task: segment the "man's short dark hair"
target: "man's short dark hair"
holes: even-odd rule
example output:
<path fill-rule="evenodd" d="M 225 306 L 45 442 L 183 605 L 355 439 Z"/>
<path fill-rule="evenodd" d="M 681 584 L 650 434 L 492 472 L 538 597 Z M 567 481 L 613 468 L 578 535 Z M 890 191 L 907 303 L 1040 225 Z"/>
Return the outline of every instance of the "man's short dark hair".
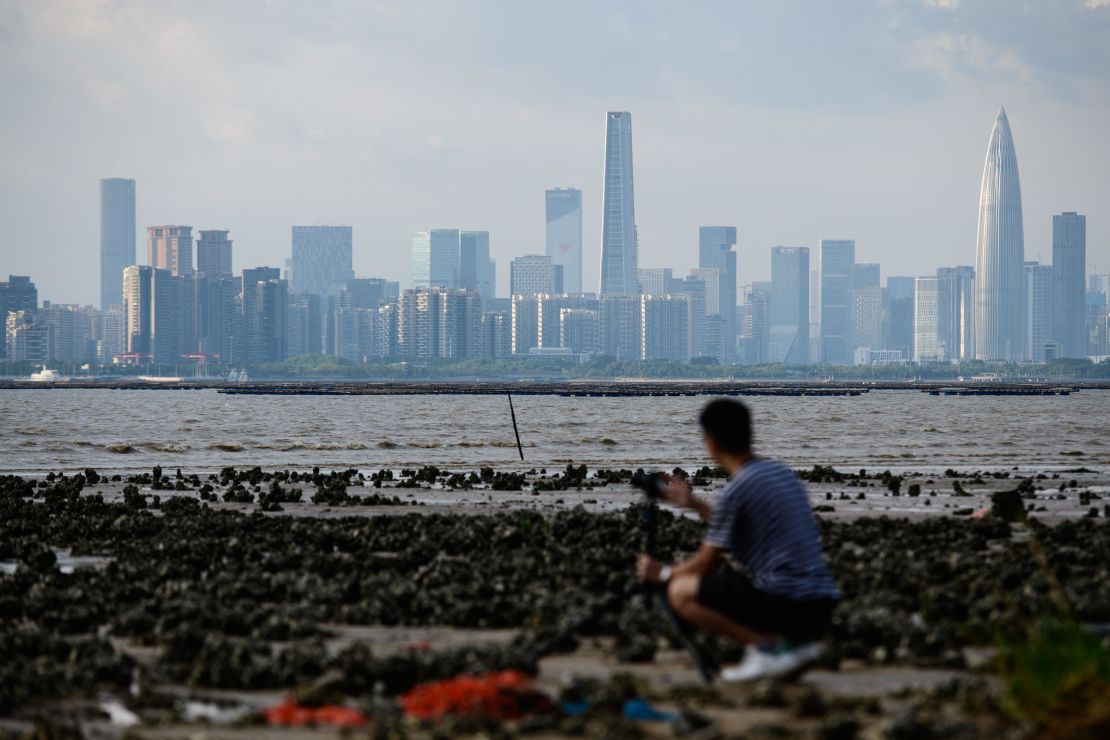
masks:
<path fill-rule="evenodd" d="M 701 412 L 699 422 L 705 434 L 713 438 L 723 450 L 735 454 L 746 452 L 751 448 L 752 438 L 751 416 L 747 407 L 741 402 L 730 399 L 718 399 L 707 404 Z"/>

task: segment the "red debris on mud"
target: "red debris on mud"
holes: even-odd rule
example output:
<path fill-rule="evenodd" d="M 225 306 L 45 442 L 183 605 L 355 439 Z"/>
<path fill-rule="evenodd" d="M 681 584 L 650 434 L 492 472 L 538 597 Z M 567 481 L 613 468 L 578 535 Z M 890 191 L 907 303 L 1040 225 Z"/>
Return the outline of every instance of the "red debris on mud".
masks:
<path fill-rule="evenodd" d="M 525 716 L 555 712 L 556 707 L 550 698 L 533 687 L 529 678 L 521 672 L 510 670 L 477 675 L 466 675 L 446 680 L 418 685 L 400 698 L 401 707 L 406 715 L 422 719 L 439 719 L 449 715 L 462 716 L 479 716 L 503 719 L 518 719 Z"/>
<path fill-rule="evenodd" d="M 277 726 L 292 726 L 296 727 L 320 725 L 339 727 L 365 727 L 369 721 L 363 713 L 355 709 L 338 705 L 305 706 L 298 703 L 296 699 L 290 697 L 282 704 L 266 709 L 264 713 L 267 724 Z"/>

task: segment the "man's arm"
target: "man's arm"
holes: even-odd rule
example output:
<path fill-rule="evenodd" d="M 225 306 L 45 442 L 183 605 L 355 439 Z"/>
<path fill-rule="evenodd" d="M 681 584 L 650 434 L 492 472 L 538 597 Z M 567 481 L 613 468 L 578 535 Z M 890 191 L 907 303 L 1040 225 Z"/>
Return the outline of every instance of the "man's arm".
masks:
<path fill-rule="evenodd" d="M 703 575 L 713 569 L 723 553 L 723 549 L 703 542 L 693 555 L 685 560 L 671 567 L 671 578 L 680 575 Z M 648 555 L 644 554 L 640 556 L 637 566 L 637 575 L 640 580 L 651 583 L 657 583 L 661 582 L 660 572 L 663 565 Z"/>
<path fill-rule="evenodd" d="M 696 512 L 703 521 L 708 522 L 711 514 L 712 508 L 708 503 L 693 493 L 692 487 L 688 481 L 682 478 L 667 475 L 667 487 L 662 492 L 662 499 L 678 507 L 690 509 Z"/>

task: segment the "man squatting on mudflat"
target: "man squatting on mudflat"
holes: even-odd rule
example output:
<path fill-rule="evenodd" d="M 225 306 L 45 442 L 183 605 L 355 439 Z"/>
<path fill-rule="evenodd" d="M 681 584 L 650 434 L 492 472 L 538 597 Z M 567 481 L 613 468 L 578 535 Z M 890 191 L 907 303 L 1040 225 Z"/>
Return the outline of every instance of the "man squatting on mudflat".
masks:
<path fill-rule="evenodd" d="M 709 526 L 698 552 L 679 564 L 664 565 L 647 555 L 640 555 L 636 571 L 642 581 L 665 584 L 669 603 L 679 616 L 698 628 L 737 640 L 746 647 L 742 662 L 721 672 L 725 681 L 742 681 L 797 672 L 820 656 L 819 639 L 828 631 L 840 593 L 823 556 L 817 524 L 804 486 L 792 470 L 778 462 L 756 456 L 752 449 L 752 425 L 748 407 L 735 400 L 713 400 L 703 410 L 699 419 L 708 453 L 729 477 L 714 507 L 695 495 L 687 480 L 670 476 L 661 498 L 678 507 L 694 510 Z M 726 551 L 751 574 L 750 578 L 718 565 Z"/>

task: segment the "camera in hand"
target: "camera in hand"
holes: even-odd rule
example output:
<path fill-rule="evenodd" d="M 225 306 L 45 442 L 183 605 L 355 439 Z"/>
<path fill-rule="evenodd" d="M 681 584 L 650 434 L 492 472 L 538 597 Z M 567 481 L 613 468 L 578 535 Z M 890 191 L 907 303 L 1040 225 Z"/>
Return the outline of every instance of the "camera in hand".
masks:
<path fill-rule="evenodd" d="M 631 484 L 635 487 L 641 489 L 649 498 L 656 499 L 661 497 L 667 485 L 667 480 L 664 474 L 660 472 L 654 472 L 646 473 L 642 470 L 637 470 L 633 475 L 631 479 Z"/>

